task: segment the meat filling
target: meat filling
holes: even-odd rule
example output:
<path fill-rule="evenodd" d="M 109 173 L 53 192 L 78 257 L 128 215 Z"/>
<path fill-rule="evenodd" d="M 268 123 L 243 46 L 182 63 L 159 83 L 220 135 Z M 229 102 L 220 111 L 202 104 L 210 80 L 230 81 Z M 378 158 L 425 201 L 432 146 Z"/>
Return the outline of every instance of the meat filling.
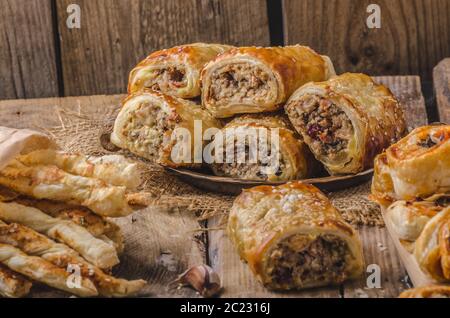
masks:
<path fill-rule="evenodd" d="M 286 165 L 281 152 L 278 157 L 278 163 L 274 165 L 275 156 L 272 156 L 270 146 L 270 142 L 267 142 L 267 156 L 258 155 L 256 162 L 254 162 L 255 154 L 251 154 L 248 139 L 246 139 L 244 147 L 237 147 L 238 140 L 236 137 L 233 143 L 227 144 L 224 148 L 223 159 L 224 163 L 215 163 L 213 164 L 215 172 L 217 175 L 250 180 L 268 180 L 272 174 L 279 178 L 285 170 Z M 232 162 L 227 162 L 227 153 L 229 154 L 233 152 L 234 153 Z M 244 162 L 238 161 L 241 157 L 245 158 Z M 245 157 L 239 152 L 243 150 L 245 155 Z M 272 170 L 272 167 L 276 168 L 276 172 Z M 262 145 L 258 144 L 258 150 Z M 260 144 L 261 140 L 258 141 Z"/>
<path fill-rule="evenodd" d="M 153 78 L 147 82 L 145 86 L 158 91 L 166 91 L 175 90 L 186 85 L 185 82 L 185 71 L 181 69 L 174 67 L 168 67 L 155 71 Z"/>
<path fill-rule="evenodd" d="M 271 98 L 269 83 L 270 75 L 258 67 L 245 64 L 229 64 L 217 71 L 213 76 L 213 80 L 208 92 L 208 99 L 212 102 L 222 101 L 227 102 L 231 101 L 239 103 L 247 100 L 264 101 Z"/>
<path fill-rule="evenodd" d="M 173 130 L 172 125 L 168 123 L 169 114 L 165 112 L 155 105 L 148 103 L 142 103 L 138 108 L 130 112 L 130 115 L 127 123 L 124 127 L 123 133 L 130 145 L 130 149 L 138 154 L 143 156 L 148 159 L 156 161 L 159 157 L 159 152 L 162 145 L 168 142 L 166 139 L 169 134 L 166 132 Z"/>
<path fill-rule="evenodd" d="M 344 281 L 347 275 L 346 270 L 346 259 L 349 255 L 348 247 L 346 242 L 334 236 L 330 235 L 320 236 L 311 241 L 306 235 L 294 235 L 276 245 L 271 253 L 268 261 L 271 280 L 270 284 L 275 288 L 291 289 L 304 286 L 311 282 L 333 283 L 338 284 Z"/>
<path fill-rule="evenodd" d="M 316 96 L 308 96 L 298 102 L 302 103 L 301 109 L 305 110 L 300 116 L 296 110 L 296 105 L 292 105 L 288 106 L 289 113 L 293 118 L 294 124 L 301 129 L 306 136 L 309 137 L 311 149 L 317 154 L 327 157 L 332 160 L 336 158 L 341 152 L 346 150 L 350 139 L 354 132 L 351 122 L 345 113 L 337 105 L 326 99 Z"/>

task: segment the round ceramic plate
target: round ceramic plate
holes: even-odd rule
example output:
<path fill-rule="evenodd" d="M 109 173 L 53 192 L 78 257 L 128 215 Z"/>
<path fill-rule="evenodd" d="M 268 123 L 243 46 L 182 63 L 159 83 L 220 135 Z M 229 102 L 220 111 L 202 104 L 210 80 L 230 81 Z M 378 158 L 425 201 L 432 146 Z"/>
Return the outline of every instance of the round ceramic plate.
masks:
<path fill-rule="evenodd" d="M 248 180 L 243 180 L 234 178 L 215 176 L 204 172 L 185 169 L 166 168 L 167 171 L 177 176 L 182 180 L 199 188 L 204 190 L 227 194 L 236 195 L 241 193 L 242 189 L 249 188 L 260 185 L 279 185 L 287 182 L 275 182 Z M 316 186 L 323 191 L 330 192 L 336 191 L 358 185 L 370 180 L 373 174 L 373 168 L 354 175 L 336 176 L 330 176 L 307 179 L 302 180 L 302 181 Z"/>

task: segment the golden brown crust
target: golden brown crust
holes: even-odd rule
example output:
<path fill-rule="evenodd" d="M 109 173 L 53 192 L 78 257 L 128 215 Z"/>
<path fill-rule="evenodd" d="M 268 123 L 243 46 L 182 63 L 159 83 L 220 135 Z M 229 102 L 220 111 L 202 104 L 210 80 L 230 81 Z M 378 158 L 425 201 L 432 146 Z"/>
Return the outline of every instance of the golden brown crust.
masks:
<path fill-rule="evenodd" d="M 295 127 L 312 150 L 317 159 L 322 162 L 331 174 L 356 173 L 372 167 L 375 156 L 381 152 L 393 142 L 401 138 L 406 133 L 406 126 L 403 112 L 398 101 L 385 86 L 376 84 L 369 76 L 362 74 L 346 73 L 323 82 L 308 83 L 297 90 L 290 98 L 286 104 L 285 109 Z M 327 132 L 320 122 L 314 127 L 308 127 L 309 122 L 304 123 L 304 116 L 309 115 L 310 110 L 314 110 L 307 101 L 317 98 L 317 103 L 327 103 L 338 110 L 351 124 L 352 129 L 344 139 L 344 149 L 327 152 L 318 147 L 313 147 L 314 144 L 327 145 L 321 134 L 317 134 L 317 130 Z M 331 113 L 324 112 L 320 115 L 327 119 L 330 124 L 338 116 Z M 329 147 L 336 147 L 333 143 Z M 336 116 L 330 118 L 326 116 Z M 333 133 L 338 135 L 338 131 Z"/>
<path fill-rule="evenodd" d="M 450 286 L 446 285 L 429 285 L 431 286 L 426 286 L 410 289 L 403 292 L 399 295 L 399 298 L 450 298 Z"/>
<path fill-rule="evenodd" d="M 193 140 L 195 136 L 194 129 L 195 121 L 201 122 L 202 128 L 202 134 L 205 129 L 216 127 L 220 128 L 221 124 L 216 120 L 205 110 L 193 102 L 181 99 L 150 90 L 145 89 L 137 93 L 132 94 L 123 101 L 123 106 L 116 120 L 111 140 L 117 146 L 128 150 L 140 156 L 153 161 L 164 166 L 175 167 L 183 166 L 186 167 L 199 167 L 199 163 L 194 162 L 194 144 Z M 172 159 L 172 151 L 176 143 L 173 132 L 179 129 L 185 129 L 191 134 L 191 158 L 190 162 L 178 162 Z M 161 124 L 156 120 L 151 123 L 146 123 L 136 122 L 136 127 L 128 128 L 129 122 L 136 119 L 136 112 L 154 111 L 155 109 L 164 114 Z M 148 134 L 152 133 L 155 138 L 162 138 L 162 143 L 151 147 L 147 145 L 153 137 L 145 136 L 132 140 L 130 136 L 134 130 L 138 131 L 146 130 Z M 157 125 L 164 125 L 164 132 L 156 130 Z M 150 154 L 150 151 L 154 151 L 157 155 Z M 152 116 L 146 116 L 147 119 Z"/>
<path fill-rule="evenodd" d="M 450 125 L 441 125 L 439 126 L 424 126 L 415 129 L 405 137 L 388 148 L 383 155 L 380 156 L 380 160 L 376 160 L 374 179 L 372 183 L 372 194 L 375 199 L 384 204 L 398 200 L 409 200 L 417 198 L 415 197 L 426 198 L 434 194 L 450 192 Z"/>
<path fill-rule="evenodd" d="M 201 94 L 200 87 L 200 73 L 204 65 L 213 59 L 219 54 L 229 50 L 231 46 L 218 44 L 194 43 L 153 52 L 143 60 L 131 71 L 129 76 L 128 93 L 134 93 L 145 88 L 151 88 L 155 84 L 154 80 L 158 73 L 168 68 L 172 68 L 184 75 L 182 80 L 179 79 L 172 83 L 168 78 L 164 81 L 163 85 L 156 84 L 163 93 L 170 94 L 182 98 L 193 98 Z"/>
<path fill-rule="evenodd" d="M 273 287 L 268 269 L 268 258 L 274 247 L 285 239 L 297 235 L 305 235 L 310 240 L 329 235 L 344 242 L 347 246 L 349 255 L 346 259 L 344 279 L 356 277 L 361 273 L 363 264 L 361 244 L 357 232 L 349 225 L 343 219 L 323 193 L 313 186 L 297 182 L 291 182 L 278 187 L 266 186 L 260 186 L 245 190 L 236 198 L 230 213 L 227 230 L 229 236 L 236 247 L 242 259 L 246 261 L 259 280 L 269 287 Z M 290 288 L 302 288 L 334 283 L 332 281 L 315 281 L 306 286 L 295 286 Z"/>
<path fill-rule="evenodd" d="M 27 296 L 32 286 L 32 283 L 21 275 L 14 272 L 2 265 L 0 265 L 0 296 L 10 298 L 21 298 Z"/>
<path fill-rule="evenodd" d="M 425 271 L 434 279 L 441 281 L 450 281 L 450 246 L 449 242 L 450 238 L 450 207 L 448 207 L 432 218 L 426 225 L 415 244 L 414 254 L 421 268 Z"/>
<path fill-rule="evenodd" d="M 239 113 L 251 113 L 267 111 L 272 111 L 280 108 L 282 103 L 286 101 L 295 90 L 302 85 L 310 81 L 319 81 L 328 79 L 332 75 L 334 75 L 334 69 L 328 58 L 321 56 L 308 47 L 296 45 L 295 46 L 277 47 L 241 47 L 232 49 L 220 55 L 214 60 L 208 63 L 203 70 L 201 75 L 202 87 L 202 98 L 203 104 L 216 118 L 223 118 L 232 116 Z M 212 100 L 211 95 L 210 88 L 214 80 L 213 77 L 218 69 L 226 65 L 236 65 L 243 64 L 251 67 L 255 66 L 268 74 L 274 84 L 270 89 L 271 98 L 263 101 L 249 99 L 244 102 L 231 101 L 221 104 L 220 101 L 216 103 Z"/>
<path fill-rule="evenodd" d="M 92 281 L 97 288 L 100 295 L 108 297 L 121 297 L 133 295 L 139 291 L 143 286 L 145 282 L 141 280 L 133 281 L 128 281 L 105 274 L 101 269 L 88 263 L 77 253 L 65 245 L 59 244 L 29 228 L 22 225 L 13 223 L 8 225 L 2 225 L 0 222 L 0 243 L 7 244 L 15 247 L 32 256 L 38 256 L 59 267 L 65 269 L 70 265 L 79 265 L 81 276 Z"/>

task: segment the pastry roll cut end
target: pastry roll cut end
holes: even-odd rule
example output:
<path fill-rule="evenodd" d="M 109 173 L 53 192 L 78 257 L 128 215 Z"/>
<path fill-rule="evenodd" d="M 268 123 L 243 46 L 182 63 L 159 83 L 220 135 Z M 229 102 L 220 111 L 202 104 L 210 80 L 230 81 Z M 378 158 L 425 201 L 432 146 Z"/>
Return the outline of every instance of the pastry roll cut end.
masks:
<path fill-rule="evenodd" d="M 231 48 L 231 46 L 216 44 L 198 43 L 194 43 L 162 50 L 154 52 L 138 64 L 131 72 L 129 78 L 128 91 L 129 95 L 145 88 L 147 88 L 182 98 L 193 98 L 200 95 L 200 72 L 204 64 L 215 58 L 218 54 L 222 53 Z"/>
<path fill-rule="evenodd" d="M 280 290 L 300 289 L 341 283 L 346 280 L 357 277 L 362 274 L 363 266 L 362 248 L 357 232 L 343 220 L 338 212 L 324 195 L 315 187 L 297 182 L 293 182 L 278 187 L 260 186 L 244 191 L 234 202 L 230 215 L 227 229 L 230 237 L 237 248 L 241 257 L 246 261 L 259 280 L 268 288 Z"/>
<path fill-rule="evenodd" d="M 111 142 L 121 148 L 127 149 L 137 155 L 164 166 L 176 167 L 180 166 L 189 167 L 197 167 L 201 164 L 194 162 L 194 149 L 196 134 L 194 130 L 196 123 L 201 129 L 201 138 L 205 129 L 216 127 L 220 128 L 221 124 L 216 120 L 205 110 L 193 102 L 181 99 L 150 90 L 144 90 L 138 93 L 130 95 L 124 102 L 121 110 L 115 122 L 114 130 L 111 136 Z M 180 144 L 187 145 L 186 149 L 176 147 L 179 138 L 184 140 Z M 188 155 L 183 157 L 184 149 Z M 186 132 L 186 140 L 183 139 Z"/>
<path fill-rule="evenodd" d="M 270 116 L 261 114 L 238 116 L 230 122 L 222 129 L 221 134 L 223 141 L 223 147 L 222 162 L 216 162 L 212 164 L 212 170 L 216 175 L 251 180 L 286 181 L 307 178 L 316 167 L 316 162 L 306 146 L 289 126 L 288 120 L 281 116 Z M 232 160 L 226 159 L 231 154 Z"/>
<path fill-rule="evenodd" d="M 294 126 L 304 139 L 318 160 L 322 162 L 331 174 L 357 173 L 372 167 L 374 157 L 393 142 L 401 138 L 406 130 L 405 122 L 402 110 L 398 102 L 392 94 L 386 87 L 376 84 L 368 75 L 346 73 L 324 82 L 308 83 L 297 90 L 290 98 L 285 106 L 285 110 Z"/>
<path fill-rule="evenodd" d="M 243 113 L 259 113 L 265 111 L 273 111 L 281 108 L 281 106 L 295 89 L 310 81 L 326 80 L 331 75 L 335 75 L 329 58 L 321 56 L 309 48 L 297 45 L 285 47 L 246 47 L 236 48 L 218 56 L 217 58 L 206 65 L 202 72 L 202 100 L 205 107 L 217 118 L 224 118 Z"/>

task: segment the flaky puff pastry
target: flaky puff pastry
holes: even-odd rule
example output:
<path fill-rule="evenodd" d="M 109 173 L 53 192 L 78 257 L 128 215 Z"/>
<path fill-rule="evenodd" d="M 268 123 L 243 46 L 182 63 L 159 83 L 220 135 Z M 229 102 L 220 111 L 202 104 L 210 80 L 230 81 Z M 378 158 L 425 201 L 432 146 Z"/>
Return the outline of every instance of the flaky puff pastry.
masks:
<path fill-rule="evenodd" d="M 41 164 L 27 166 L 17 160 L 12 160 L 8 166 L 0 170 L 0 185 L 10 188 L 19 193 L 39 199 L 46 199 L 64 202 L 75 205 L 79 205 L 87 207 L 97 214 L 104 216 L 117 217 L 129 215 L 133 212 L 132 207 L 129 205 L 127 197 L 128 194 L 126 186 L 113 186 L 99 179 L 80 176 L 71 174 L 53 165 L 39 165 Z"/>
<path fill-rule="evenodd" d="M 438 281 L 450 281 L 450 206 L 436 215 L 427 223 L 415 244 L 414 255 L 421 268 L 425 271 L 430 274 L 430 276 Z"/>
<path fill-rule="evenodd" d="M 219 54 L 233 48 L 227 45 L 202 43 L 193 43 L 153 52 L 136 66 L 131 72 L 129 77 L 128 94 L 134 93 L 144 88 L 149 88 L 182 98 L 193 98 L 201 95 L 200 86 L 200 73 L 204 65 L 213 59 Z"/>
<path fill-rule="evenodd" d="M 396 233 L 400 239 L 413 242 L 417 239 L 428 222 L 432 218 L 446 207 L 450 205 L 450 195 L 436 195 L 424 200 L 413 200 L 407 201 L 401 200 L 395 202 L 388 207 L 386 211 L 385 216 L 393 226 Z"/>
<path fill-rule="evenodd" d="M 110 155 L 99 157 L 65 153 L 54 149 L 41 149 L 29 153 L 25 155 L 19 156 L 16 159 L 23 164 L 28 166 L 35 165 L 53 165 L 71 174 L 86 177 L 99 179 L 109 184 L 117 186 L 124 186 L 131 190 L 136 190 L 141 182 L 141 177 L 137 163 L 132 162 L 119 155 Z"/>
<path fill-rule="evenodd" d="M 202 140 L 204 131 L 209 128 L 220 128 L 221 124 L 216 120 L 205 110 L 193 102 L 181 99 L 150 90 L 144 90 L 125 98 L 123 106 L 116 119 L 113 132 L 111 136 L 111 142 L 121 148 L 126 149 L 137 155 L 150 160 L 164 166 L 175 167 L 198 167 L 202 161 L 200 148 L 200 158 L 195 159 L 196 150 L 195 143 L 202 147 Z M 195 131 L 196 123 L 200 129 L 198 136 Z M 183 156 L 185 150 L 190 150 L 190 154 Z"/>
<path fill-rule="evenodd" d="M 329 58 L 318 54 L 308 47 L 296 45 L 283 47 L 245 47 L 235 48 L 218 56 L 215 60 L 208 63 L 203 70 L 201 76 L 203 105 L 217 118 L 224 118 L 243 113 L 257 113 L 280 109 L 282 105 L 297 88 L 310 81 L 323 81 L 336 73 Z"/>
<path fill-rule="evenodd" d="M 427 286 L 419 287 L 407 290 L 403 292 L 399 295 L 399 298 L 450 298 L 450 286 L 446 285 L 431 285 Z"/>
<path fill-rule="evenodd" d="M 266 186 L 260 186 L 245 190 L 235 200 L 229 216 L 227 231 L 229 236 L 236 247 L 242 259 L 246 261 L 258 280 L 270 289 L 297 289 L 342 283 L 344 280 L 357 277 L 363 272 L 363 259 L 361 243 L 357 232 L 343 220 L 341 216 L 324 194 L 319 191 L 316 187 L 298 182 L 292 182 L 278 187 Z"/>
<path fill-rule="evenodd" d="M 14 272 L 2 265 L 0 265 L 0 297 L 13 298 L 21 298 L 27 296 L 32 286 L 31 282 L 21 275 Z"/>
<path fill-rule="evenodd" d="M 67 246 L 56 242 L 37 232 L 25 226 L 14 223 L 8 225 L 0 221 L 0 243 L 7 244 L 19 249 L 28 255 L 39 257 L 62 269 L 66 269 L 70 266 L 78 266 L 81 277 L 91 280 L 96 287 L 100 296 L 109 297 L 124 297 L 134 295 L 142 289 L 146 282 L 142 280 L 130 281 L 114 277 L 105 273 L 100 269 L 84 260 L 79 254 Z"/>
<path fill-rule="evenodd" d="M 285 181 L 307 178 L 316 167 L 315 161 L 309 150 L 299 137 L 291 128 L 288 119 L 281 115 L 255 114 L 236 117 L 221 130 L 223 145 L 223 163 L 216 162 L 211 165 L 213 172 L 217 175 L 252 180 Z M 231 152 L 233 160 L 226 161 Z"/>
<path fill-rule="evenodd" d="M 289 99 L 284 107 L 293 125 L 301 135 L 317 159 L 322 162 L 331 175 L 357 173 L 372 167 L 375 156 L 404 135 L 406 131 L 406 126 L 403 112 L 398 101 L 386 86 L 376 84 L 369 76 L 362 74 L 346 73 L 323 82 L 308 83 L 297 90 Z"/>
<path fill-rule="evenodd" d="M 372 183 L 372 198 L 382 204 L 385 205 L 396 200 L 409 200 L 418 197 L 425 198 L 434 194 L 445 193 L 450 191 L 450 125 L 440 125 L 438 126 L 424 126 L 415 129 L 405 137 L 391 146 L 375 160 L 375 171 Z"/>

